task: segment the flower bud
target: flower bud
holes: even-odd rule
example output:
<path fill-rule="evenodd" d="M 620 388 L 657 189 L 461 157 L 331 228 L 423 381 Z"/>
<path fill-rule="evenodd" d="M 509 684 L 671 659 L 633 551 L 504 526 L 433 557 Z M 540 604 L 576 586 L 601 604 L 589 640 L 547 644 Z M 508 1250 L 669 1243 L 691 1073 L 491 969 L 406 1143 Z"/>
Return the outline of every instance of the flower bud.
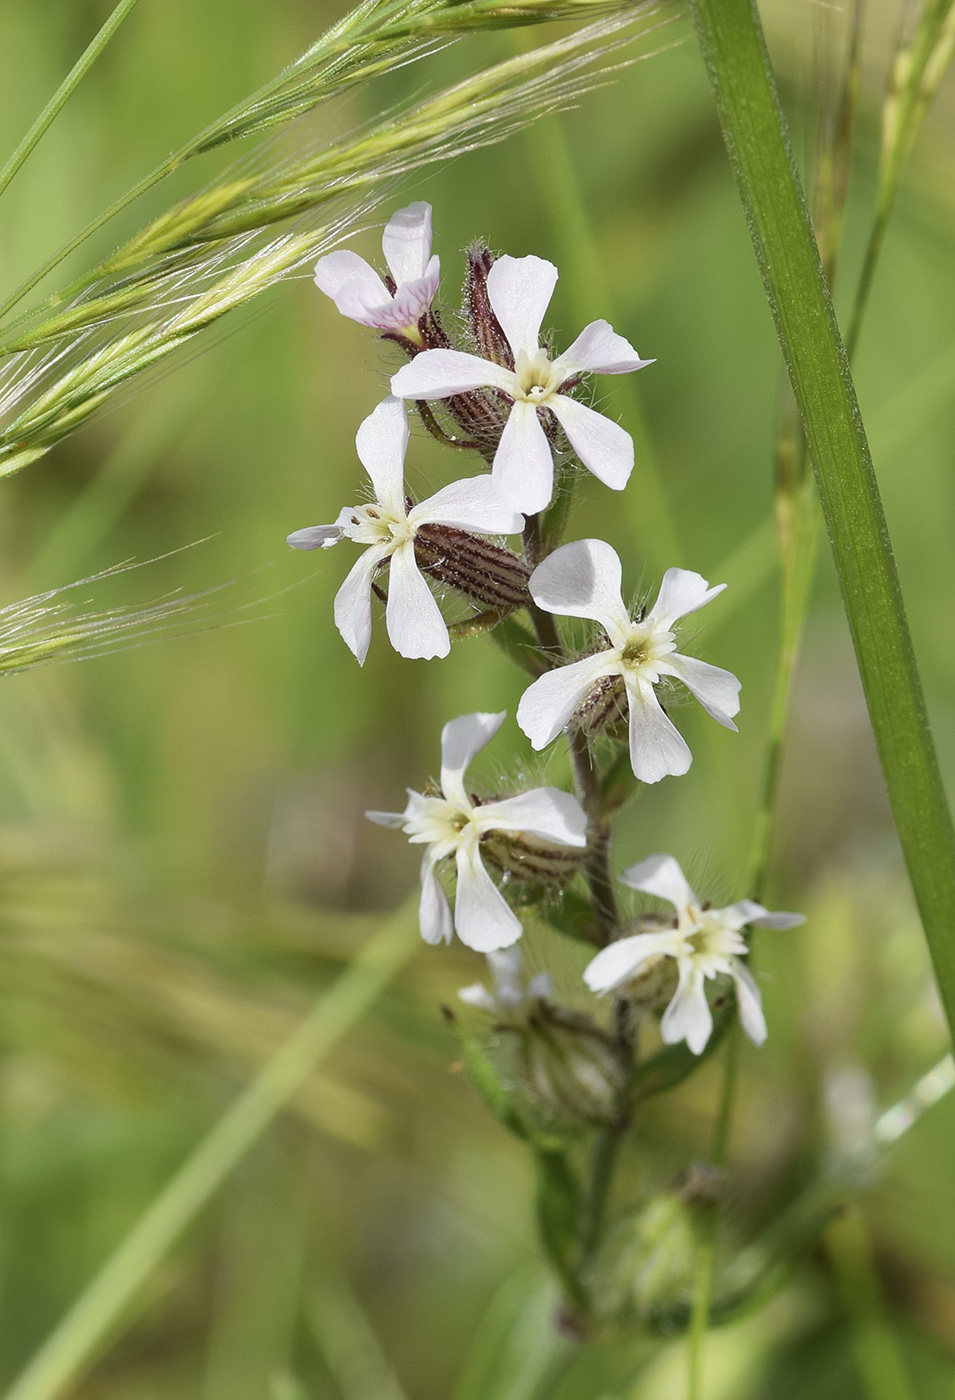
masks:
<path fill-rule="evenodd" d="M 592 1269 L 588 1289 L 603 1320 L 619 1327 L 632 1328 L 649 1316 L 685 1306 L 691 1296 L 695 1251 L 693 1210 L 679 1191 L 671 1190 L 655 1195 L 637 1212 L 617 1223 L 607 1234 Z"/>
<path fill-rule="evenodd" d="M 415 539 L 415 559 L 422 571 L 474 601 L 503 615 L 530 602 L 528 587 L 530 567 L 509 550 L 487 539 L 446 525 L 424 524 L 418 527 Z"/>
<path fill-rule="evenodd" d="M 476 349 L 481 356 L 509 369 L 514 370 L 513 353 L 501 326 L 491 306 L 487 290 L 487 278 L 495 259 L 483 241 L 478 241 L 467 252 L 467 266 L 462 313 L 470 330 Z"/>
<path fill-rule="evenodd" d="M 520 1037 L 519 1063 L 521 1077 L 529 1097 L 546 1116 L 564 1127 L 580 1127 L 613 1123 L 620 1117 L 620 1095 L 626 1087 L 627 1069 L 621 1052 L 612 1038 L 585 1015 L 540 1000 L 521 1025 L 503 1028 L 511 1030 Z"/>

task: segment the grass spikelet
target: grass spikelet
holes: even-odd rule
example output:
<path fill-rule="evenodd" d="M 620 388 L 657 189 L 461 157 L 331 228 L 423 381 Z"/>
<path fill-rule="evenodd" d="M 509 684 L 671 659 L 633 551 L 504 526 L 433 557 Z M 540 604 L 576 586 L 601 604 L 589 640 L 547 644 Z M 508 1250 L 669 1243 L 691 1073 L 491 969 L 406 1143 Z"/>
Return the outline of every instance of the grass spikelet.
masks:
<path fill-rule="evenodd" d="M 205 328 L 311 262 L 366 214 L 392 181 L 418 168 L 503 139 L 545 111 L 557 110 L 608 79 L 615 65 L 607 60 L 660 22 L 660 7 L 655 2 L 596 22 L 556 41 L 490 67 L 345 140 L 293 157 L 257 176 L 238 179 L 233 169 L 220 183 L 184 201 L 142 230 L 99 270 L 99 279 L 71 306 L 9 342 L 7 375 L 0 374 L 0 475 L 9 475 L 36 459 L 99 411 L 119 387 L 164 359 Z M 292 218 L 301 221 L 293 231 L 268 239 L 269 229 Z M 322 207 L 329 209 L 327 221 L 311 228 L 308 223 Z M 128 274 L 117 282 L 113 274 L 118 267 Z M 494 8 L 483 3 L 485 17 Z"/>
<path fill-rule="evenodd" d="M 145 565 L 127 561 L 67 585 L 36 594 L 0 608 L 0 675 L 6 675 L 61 661 L 89 658 L 164 637 L 187 634 L 210 623 L 205 601 L 218 587 L 196 594 L 172 593 L 144 605 L 126 605 L 100 610 L 83 610 L 88 599 L 78 603 L 73 596 L 77 591 Z"/>

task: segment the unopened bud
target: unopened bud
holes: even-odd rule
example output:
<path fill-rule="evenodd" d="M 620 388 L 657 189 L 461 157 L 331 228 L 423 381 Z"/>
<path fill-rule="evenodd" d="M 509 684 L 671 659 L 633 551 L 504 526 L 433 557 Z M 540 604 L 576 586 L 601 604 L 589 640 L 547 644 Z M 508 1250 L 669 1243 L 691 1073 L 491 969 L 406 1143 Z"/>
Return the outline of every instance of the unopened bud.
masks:
<path fill-rule="evenodd" d="M 487 289 L 487 278 L 494 261 L 493 255 L 484 243 L 479 241 L 468 250 L 462 314 L 470 330 L 476 349 L 481 356 L 513 371 L 515 364 L 512 349 L 491 306 Z"/>
<path fill-rule="evenodd" d="M 691 1209 L 677 1191 L 666 1191 L 652 1198 L 636 1213 L 621 1221 L 608 1233 L 593 1267 L 589 1288 L 603 1319 L 620 1327 L 632 1327 L 656 1313 L 665 1312 L 686 1303 L 691 1295 L 695 1253 L 695 1235 Z"/>
<path fill-rule="evenodd" d="M 511 551 L 487 539 L 446 525 L 424 524 L 417 528 L 414 547 L 416 560 L 422 571 L 485 607 L 504 615 L 531 602 L 528 587 L 530 568 Z"/>
<path fill-rule="evenodd" d="M 520 1069 L 527 1093 L 544 1115 L 567 1128 L 609 1124 L 619 1120 L 621 1095 L 627 1083 L 627 1070 L 620 1050 L 614 1040 L 586 1015 L 555 1006 L 545 1001 L 539 1003 L 522 1025 L 513 1029 L 520 1037 Z"/>

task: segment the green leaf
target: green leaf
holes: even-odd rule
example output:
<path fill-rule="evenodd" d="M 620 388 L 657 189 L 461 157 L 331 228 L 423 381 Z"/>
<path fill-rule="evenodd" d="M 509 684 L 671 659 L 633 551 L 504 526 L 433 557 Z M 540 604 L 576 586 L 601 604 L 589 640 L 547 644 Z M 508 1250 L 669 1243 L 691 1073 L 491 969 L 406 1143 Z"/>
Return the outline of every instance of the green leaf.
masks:
<path fill-rule="evenodd" d="M 955 835 L 940 776 L 881 501 L 849 368 L 785 130 L 754 0 L 692 0 L 693 14 L 764 283 L 809 448 L 888 793 L 950 1028 L 955 1030 Z"/>

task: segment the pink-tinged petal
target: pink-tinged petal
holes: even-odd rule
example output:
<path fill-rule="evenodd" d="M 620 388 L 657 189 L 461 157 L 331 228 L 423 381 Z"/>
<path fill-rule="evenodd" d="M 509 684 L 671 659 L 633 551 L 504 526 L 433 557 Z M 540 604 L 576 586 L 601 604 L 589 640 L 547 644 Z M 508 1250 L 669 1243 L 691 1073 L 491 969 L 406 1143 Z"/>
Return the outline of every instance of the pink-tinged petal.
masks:
<path fill-rule="evenodd" d="M 356 451 L 372 482 L 377 501 L 390 512 L 400 517 L 405 516 L 404 477 L 404 461 L 409 438 L 409 431 L 405 406 L 399 398 L 389 396 L 383 400 L 361 424 L 356 435 Z"/>
<path fill-rule="evenodd" d="M 547 405 L 558 419 L 573 449 L 585 467 L 604 484 L 615 490 L 622 490 L 626 485 L 634 466 L 634 449 L 632 437 L 614 421 L 566 395 L 556 394 L 548 398 Z"/>
<path fill-rule="evenodd" d="M 497 387 L 511 394 L 517 392 L 517 381 L 512 372 L 477 356 L 454 350 L 435 349 L 423 351 L 391 377 L 391 393 L 402 399 L 441 399 L 483 387 Z"/>
<path fill-rule="evenodd" d="M 399 285 L 394 296 L 392 318 L 395 324 L 390 328 L 401 330 L 415 326 L 431 305 L 439 284 L 440 270 L 439 258 L 434 257 L 425 275 Z"/>
<path fill-rule="evenodd" d="M 393 299 L 382 282 L 381 291 L 366 282 L 351 282 L 344 285 L 336 295 L 335 301 L 339 311 L 346 317 L 371 328 L 385 330 L 401 329 L 395 323 Z"/>
<path fill-rule="evenodd" d="M 523 931 L 521 922 L 510 908 L 490 877 L 485 871 L 476 842 L 461 842 L 456 854 L 458 880 L 456 889 L 454 922 L 458 936 L 463 943 L 477 951 L 487 953 L 510 946 L 519 939 Z"/>
<path fill-rule="evenodd" d="M 664 575 L 656 602 L 648 616 L 648 621 L 669 624 L 700 609 L 725 589 L 725 583 L 710 588 L 705 579 L 697 573 L 679 568 L 669 568 Z"/>
<path fill-rule="evenodd" d="M 393 829 L 399 829 L 405 827 L 406 817 L 404 813 L 393 813 L 378 811 L 366 811 L 364 815 L 367 819 L 380 826 Z"/>
<path fill-rule="evenodd" d="M 735 731 L 737 727 L 731 718 L 738 713 L 740 706 L 739 700 L 740 682 L 732 673 L 694 658 L 673 653 L 666 658 L 666 669 L 679 678 L 708 714 L 723 726 Z"/>
<path fill-rule="evenodd" d="M 758 1046 L 765 1042 L 768 1032 L 762 1006 L 761 993 L 749 969 L 738 958 L 730 959 L 732 974 L 736 988 L 739 1019 L 744 1031 L 751 1041 Z"/>
<path fill-rule="evenodd" d="M 523 694 L 517 710 L 517 723 L 536 750 L 542 749 L 560 734 L 570 721 L 575 711 L 597 681 L 604 676 L 619 674 L 619 660 L 607 661 L 598 654 L 547 672 L 536 680 Z"/>
<path fill-rule="evenodd" d="M 600 622 L 614 646 L 622 646 L 630 632 L 630 617 L 621 597 L 622 569 L 618 555 L 610 545 L 598 539 L 583 539 L 562 546 L 546 557 L 530 577 L 529 588 L 536 603 L 547 611 L 560 615 L 585 618 Z"/>
<path fill-rule="evenodd" d="M 499 495 L 514 508 L 528 514 L 535 514 L 547 508 L 553 493 L 553 459 L 550 446 L 533 403 L 517 399 L 513 404 L 492 464 L 492 480 Z"/>
<path fill-rule="evenodd" d="M 697 1055 L 701 1054 L 711 1034 L 713 1022 L 705 991 L 704 976 L 702 972 L 688 964 L 681 964 L 678 989 L 666 1010 L 661 1022 L 661 1036 L 666 1044 L 675 1044 L 685 1040 L 690 1050 Z"/>
<path fill-rule="evenodd" d="M 295 549 L 308 551 L 318 548 L 329 548 L 340 542 L 343 537 L 340 527 L 336 524 L 304 528 L 287 535 L 287 543 Z"/>
<path fill-rule="evenodd" d="M 488 474 L 455 482 L 438 491 L 431 497 L 415 506 L 408 514 L 409 524 L 415 527 L 428 523 L 442 524 L 482 534 L 507 535 L 519 533 L 524 529 L 524 518 L 501 498 Z"/>
<path fill-rule="evenodd" d="M 371 638 L 372 627 L 371 606 L 371 586 L 376 569 L 388 555 L 388 547 L 367 548 L 350 571 L 336 596 L 334 604 L 334 620 L 343 639 L 356 657 L 360 665 L 364 664 Z"/>
<path fill-rule="evenodd" d="M 484 804 L 477 811 L 476 818 L 481 831 L 496 830 L 522 832 L 572 847 L 586 847 L 587 816 L 575 797 L 554 787 L 544 787 L 531 790 L 496 802 Z"/>
<path fill-rule="evenodd" d="M 335 300 L 342 288 L 350 284 L 363 284 L 383 302 L 391 298 L 382 280 L 366 260 L 349 250 L 339 250 L 319 259 L 314 268 L 314 280 L 319 289 Z"/>
<path fill-rule="evenodd" d="M 449 632 L 438 605 L 416 563 L 413 542 L 406 542 L 391 555 L 386 621 L 389 638 L 396 651 L 405 658 L 429 658 L 448 656 L 451 646 Z"/>
<path fill-rule="evenodd" d="M 669 902 L 683 915 L 692 903 L 697 904 L 697 898 L 687 881 L 677 861 L 672 856 L 665 854 L 656 854 L 630 867 L 619 877 L 622 883 L 633 889 L 656 896 Z"/>
<path fill-rule="evenodd" d="M 436 862 L 429 849 L 424 855 L 421 871 L 421 893 L 419 905 L 419 923 L 422 936 L 427 943 L 435 945 L 443 941 L 450 944 L 453 931 L 453 923 L 449 903 L 435 871 Z"/>
<path fill-rule="evenodd" d="M 469 1005 L 492 1014 L 497 1011 L 497 1003 L 495 999 L 485 986 L 479 982 L 460 989 L 457 994 L 460 1000 Z"/>
<path fill-rule="evenodd" d="M 431 257 L 432 239 L 432 209 L 430 204 L 419 200 L 395 212 L 383 230 L 382 245 L 386 262 L 396 284 L 406 283 L 423 276 Z"/>
<path fill-rule="evenodd" d="M 749 900 L 742 900 L 717 912 L 725 919 L 729 926 L 737 929 L 749 924 L 780 930 L 788 929 L 804 924 L 806 916 L 800 913 L 767 911 L 762 905 Z"/>
<path fill-rule="evenodd" d="M 639 679 L 636 687 L 628 686 L 629 716 L 629 740 L 631 763 L 634 774 L 639 780 L 649 784 L 657 782 L 668 775 L 679 776 L 686 772 L 691 765 L 692 755 L 684 740 L 661 708 L 651 685 Z"/>
<path fill-rule="evenodd" d="M 538 351 L 541 325 L 558 279 L 558 270 L 552 263 L 532 255 L 520 259 L 505 255 L 494 261 L 487 279 L 487 290 L 491 306 L 516 357 L 523 350 L 531 357 Z"/>
<path fill-rule="evenodd" d="M 585 982 L 593 992 L 604 993 L 614 990 L 632 977 L 646 961 L 660 954 L 674 955 L 674 932 L 661 932 L 636 935 L 615 941 L 599 952 L 586 968 L 583 975 Z"/>
<path fill-rule="evenodd" d="M 463 782 L 464 773 L 472 759 L 495 735 L 506 717 L 505 711 L 500 713 L 476 712 L 462 715 L 444 725 L 441 737 L 441 790 L 447 800 L 469 809 L 471 804 L 466 795 Z"/>
<path fill-rule="evenodd" d="M 656 361 L 641 359 L 628 340 L 614 332 L 607 320 L 597 320 L 586 327 L 568 349 L 554 361 L 555 368 L 559 366 L 565 379 L 579 372 L 618 374 L 637 371 Z"/>

